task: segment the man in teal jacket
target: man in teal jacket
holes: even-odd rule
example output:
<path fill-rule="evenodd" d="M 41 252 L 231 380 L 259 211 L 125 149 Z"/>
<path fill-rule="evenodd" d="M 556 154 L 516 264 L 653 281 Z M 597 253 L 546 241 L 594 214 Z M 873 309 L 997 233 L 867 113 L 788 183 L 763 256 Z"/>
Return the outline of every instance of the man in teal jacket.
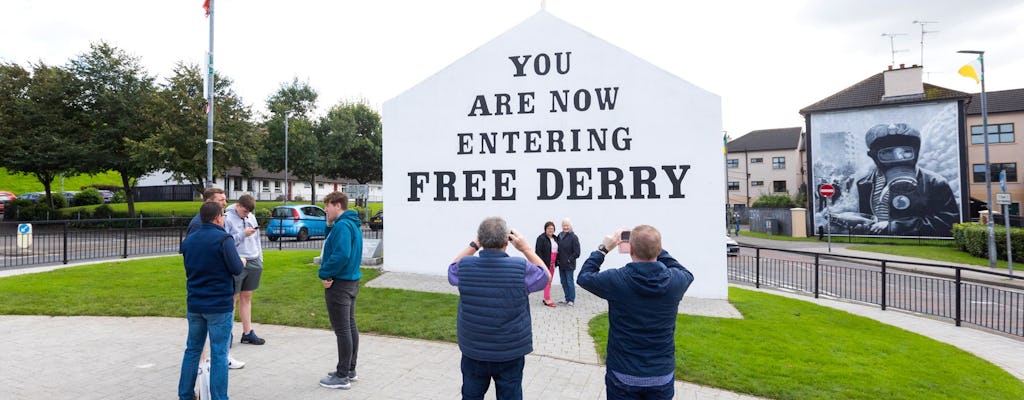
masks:
<path fill-rule="evenodd" d="M 356 370 L 359 336 L 355 320 L 355 304 L 361 277 L 360 268 L 363 248 L 361 228 L 361 222 L 356 212 L 348 209 L 348 197 L 343 193 L 335 191 L 325 196 L 324 201 L 329 225 L 329 232 L 325 240 L 318 275 L 324 287 L 327 312 L 337 339 L 338 353 L 338 362 L 335 370 L 319 381 L 322 387 L 338 389 L 349 389 L 352 381 L 357 379 Z"/>

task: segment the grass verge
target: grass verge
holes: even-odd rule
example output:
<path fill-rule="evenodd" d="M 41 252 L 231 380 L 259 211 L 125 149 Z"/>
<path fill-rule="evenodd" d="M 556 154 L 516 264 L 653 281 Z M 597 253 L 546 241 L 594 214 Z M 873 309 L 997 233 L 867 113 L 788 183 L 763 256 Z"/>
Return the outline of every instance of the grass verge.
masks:
<path fill-rule="evenodd" d="M 730 301 L 746 318 L 739 320 L 680 315 L 676 327 L 676 377 L 690 382 L 776 399 L 1024 399 L 1024 383 L 992 364 L 952 346 L 872 320 L 797 300 L 736 288 L 729 288 Z M 590 329 L 602 357 L 606 356 L 607 313 L 590 321 Z"/>
<path fill-rule="evenodd" d="M 862 237 L 842 235 L 832 235 L 832 243 L 873 244 L 913 245 L 922 246 L 953 246 L 954 242 L 948 239 L 908 238 L 872 237 Z M 771 235 L 763 233 L 746 231 L 741 231 L 741 236 L 751 237 L 763 239 L 786 241 L 817 242 L 817 237 L 803 238 L 780 235 Z"/>
<path fill-rule="evenodd" d="M 852 250 L 865 251 L 885 254 L 919 258 L 940 261 L 988 267 L 989 263 L 987 258 L 981 258 L 975 257 L 968 253 L 959 250 L 951 244 L 948 246 L 923 246 L 901 245 L 867 245 L 849 246 L 848 249 Z M 1008 270 L 1008 262 L 1004 259 L 997 259 L 997 268 Z M 1020 264 L 1015 268 L 1020 270 Z"/>

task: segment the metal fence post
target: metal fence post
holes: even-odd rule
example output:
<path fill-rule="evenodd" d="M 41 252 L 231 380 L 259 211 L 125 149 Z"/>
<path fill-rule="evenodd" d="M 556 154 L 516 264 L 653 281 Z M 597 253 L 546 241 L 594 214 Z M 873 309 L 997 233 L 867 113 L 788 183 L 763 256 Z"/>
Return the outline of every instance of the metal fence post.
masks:
<path fill-rule="evenodd" d="M 881 308 L 883 311 L 886 310 L 887 304 L 887 283 L 886 260 L 882 260 L 881 267 Z"/>
<path fill-rule="evenodd" d="M 961 322 L 962 318 L 961 313 L 961 284 L 962 286 L 961 277 L 962 268 L 956 268 L 955 279 L 955 302 L 956 300 L 955 309 L 955 326 L 961 326 Z"/>
<path fill-rule="evenodd" d="M 758 247 L 755 252 L 755 287 L 760 289 L 760 260 L 761 262 L 760 253 L 760 248 Z"/>
<path fill-rule="evenodd" d="M 124 223 L 123 238 L 123 252 L 122 257 L 127 259 L 128 255 L 128 240 L 130 224 L 130 219 L 126 218 Z"/>
<path fill-rule="evenodd" d="M 69 264 L 69 241 L 68 234 L 69 236 L 68 224 L 69 223 L 65 222 L 61 225 L 63 225 L 63 264 Z"/>
<path fill-rule="evenodd" d="M 820 292 L 819 288 L 820 272 L 820 265 L 819 260 L 820 256 L 817 254 L 815 254 L 814 261 L 814 297 L 819 299 L 819 294 Z"/>

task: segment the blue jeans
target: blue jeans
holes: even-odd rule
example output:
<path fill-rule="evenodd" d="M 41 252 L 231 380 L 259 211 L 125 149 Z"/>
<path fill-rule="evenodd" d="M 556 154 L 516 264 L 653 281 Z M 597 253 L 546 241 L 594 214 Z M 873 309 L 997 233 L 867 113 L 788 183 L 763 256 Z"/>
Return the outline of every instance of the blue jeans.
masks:
<path fill-rule="evenodd" d="M 188 330 L 188 335 L 182 363 L 178 388 L 178 395 L 180 400 L 192 400 L 194 396 L 194 389 L 201 355 L 207 336 L 209 336 L 211 353 L 210 388 L 212 398 L 216 400 L 223 399 L 228 400 L 228 350 L 231 339 L 231 332 L 233 321 L 233 312 L 219 313 L 199 313 L 187 312 Z"/>
<path fill-rule="evenodd" d="M 576 295 L 574 280 L 574 270 L 570 270 L 563 268 L 559 267 L 559 272 L 560 282 L 563 289 L 566 302 L 575 302 L 575 293 Z"/>
<path fill-rule="evenodd" d="M 670 400 L 674 398 L 674 382 L 670 382 L 666 385 L 649 387 L 629 386 L 617 379 L 611 371 L 606 371 L 605 381 L 606 385 L 606 396 L 607 400 L 641 399 L 648 400 Z"/>
<path fill-rule="evenodd" d="M 474 400 L 483 399 L 492 378 L 495 383 L 497 400 L 521 400 L 523 396 L 522 387 L 523 371 L 525 364 L 525 356 L 508 361 L 500 362 L 489 362 L 475 360 L 462 355 L 461 368 L 463 378 L 462 393 L 462 400 Z"/>

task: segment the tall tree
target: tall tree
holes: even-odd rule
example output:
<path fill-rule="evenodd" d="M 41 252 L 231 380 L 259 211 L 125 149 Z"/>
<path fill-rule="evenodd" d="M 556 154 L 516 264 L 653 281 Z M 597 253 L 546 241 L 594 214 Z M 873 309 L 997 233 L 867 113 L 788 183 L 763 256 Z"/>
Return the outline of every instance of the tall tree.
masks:
<path fill-rule="evenodd" d="M 197 192 L 203 192 L 207 169 L 206 149 L 207 129 L 206 100 L 203 95 L 203 79 L 198 65 L 179 63 L 175 66 L 173 75 L 162 84 L 159 91 L 159 115 L 161 123 L 154 133 L 145 139 L 130 141 L 133 157 L 141 163 L 155 163 L 160 168 L 170 173 L 174 180 L 190 182 Z M 250 121 L 252 114 L 250 109 L 231 88 L 233 83 L 230 79 L 215 73 L 214 116 L 214 139 L 213 176 L 224 176 L 229 168 L 240 167 L 243 175 L 250 176 L 252 167 L 261 148 L 260 135 Z"/>
<path fill-rule="evenodd" d="M 308 83 L 294 79 L 289 83 L 283 83 L 275 93 L 268 97 L 266 104 L 272 115 L 265 123 L 267 135 L 264 139 L 264 151 L 260 154 L 259 161 L 262 168 L 272 172 L 284 171 L 285 147 L 285 115 L 287 112 L 288 124 L 288 173 L 299 180 L 310 183 L 312 190 L 311 202 L 316 203 L 316 176 L 322 175 L 320 138 L 316 135 L 315 127 L 310 115 L 316 107 L 318 94 Z M 291 188 L 290 183 L 286 183 L 287 188 Z M 286 195 L 290 197 L 290 190 Z"/>
<path fill-rule="evenodd" d="M 129 147 L 130 141 L 140 141 L 154 133 L 159 124 L 156 114 L 157 106 L 154 78 L 145 71 L 138 58 L 104 42 L 91 44 L 89 52 L 80 55 L 71 61 L 70 69 L 83 83 L 86 95 L 84 101 L 87 117 L 86 129 L 82 132 L 88 138 L 92 152 L 80 161 L 87 172 L 118 171 L 125 191 L 130 217 L 135 215 L 133 187 L 134 180 L 157 169 L 156 165 L 149 160 L 132 157 Z"/>
<path fill-rule="evenodd" d="M 325 175 L 332 178 L 347 177 L 364 184 L 373 181 L 382 180 L 382 127 L 380 115 L 364 103 L 343 102 L 336 105 L 321 119 L 320 124 L 322 135 L 321 144 L 323 149 L 331 149 L 332 156 L 324 158 Z"/>
<path fill-rule="evenodd" d="M 31 75 L 23 68 L 15 64 L 0 64 L 0 141 L 4 148 L 0 153 L 0 165 L 12 172 L 31 174 L 43 185 L 51 207 L 54 207 L 51 186 L 55 177 L 61 174 L 70 174 L 80 169 L 79 161 L 88 154 L 81 133 L 83 125 L 83 92 L 81 84 L 71 73 L 59 67 L 53 67 L 40 63 L 34 66 Z"/>

